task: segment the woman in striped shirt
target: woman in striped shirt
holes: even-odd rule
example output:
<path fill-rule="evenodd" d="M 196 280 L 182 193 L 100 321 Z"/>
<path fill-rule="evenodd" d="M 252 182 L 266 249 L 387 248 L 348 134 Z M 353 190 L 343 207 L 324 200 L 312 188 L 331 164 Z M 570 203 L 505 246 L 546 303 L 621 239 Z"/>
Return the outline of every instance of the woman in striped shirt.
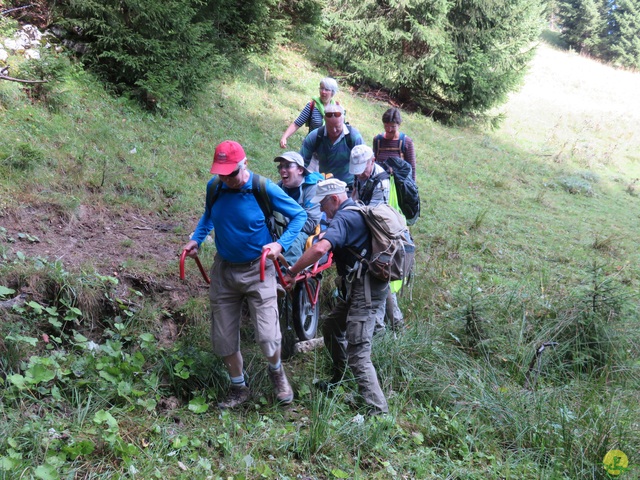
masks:
<path fill-rule="evenodd" d="M 319 96 L 313 97 L 309 103 L 307 103 L 296 120 L 290 124 L 282 136 L 280 142 L 281 148 L 287 148 L 287 139 L 297 131 L 303 125 L 307 124 L 309 128 L 309 132 L 324 125 L 324 109 L 327 105 L 337 103 L 332 99 L 338 90 L 338 86 L 336 80 L 327 76 L 320 82 L 319 89 Z"/>

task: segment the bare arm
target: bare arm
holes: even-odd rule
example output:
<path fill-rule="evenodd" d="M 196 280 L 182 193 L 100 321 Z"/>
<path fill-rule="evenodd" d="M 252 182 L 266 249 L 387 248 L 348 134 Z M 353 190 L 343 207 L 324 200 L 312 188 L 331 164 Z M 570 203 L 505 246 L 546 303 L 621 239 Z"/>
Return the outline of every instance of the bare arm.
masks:
<path fill-rule="evenodd" d="M 323 257 L 332 247 L 331 243 L 327 240 L 321 239 L 307 250 L 303 254 L 294 265 L 289 268 L 290 275 L 288 274 L 284 276 L 285 284 L 291 288 L 295 282 L 295 276 L 307 267 L 315 263 Z"/>
<path fill-rule="evenodd" d="M 281 137 L 280 144 L 281 148 L 286 148 L 287 146 L 287 139 L 297 131 L 300 127 L 293 122 L 288 126 L 288 127 Z"/>

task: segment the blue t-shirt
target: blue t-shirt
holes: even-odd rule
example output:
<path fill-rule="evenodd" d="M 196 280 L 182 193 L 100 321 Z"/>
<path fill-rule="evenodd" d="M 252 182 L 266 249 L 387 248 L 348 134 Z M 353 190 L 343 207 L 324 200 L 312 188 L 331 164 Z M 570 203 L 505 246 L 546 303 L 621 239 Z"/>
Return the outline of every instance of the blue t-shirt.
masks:
<path fill-rule="evenodd" d="M 212 178 L 208 184 L 205 210 L 192 237 L 200 245 L 213 228 L 215 232 L 215 243 L 219 256 L 232 263 L 245 263 L 256 259 L 261 255 L 263 245 L 271 243 L 272 239 L 263 213 L 252 191 L 253 172 L 250 172 L 249 180 L 238 190 L 229 189 L 224 183 L 216 200 L 212 206 L 208 196 L 213 195 L 213 188 L 210 188 L 216 177 Z M 304 226 L 307 216 L 305 210 L 292 199 L 279 187 L 267 179 L 266 188 L 273 209 L 290 219 L 286 229 L 278 241 L 285 252 Z"/>

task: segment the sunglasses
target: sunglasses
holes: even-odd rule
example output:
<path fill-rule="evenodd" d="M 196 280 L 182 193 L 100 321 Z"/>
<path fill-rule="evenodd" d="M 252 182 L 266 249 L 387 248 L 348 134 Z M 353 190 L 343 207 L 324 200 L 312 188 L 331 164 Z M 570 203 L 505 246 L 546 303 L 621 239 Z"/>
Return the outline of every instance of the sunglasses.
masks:
<path fill-rule="evenodd" d="M 327 112 L 326 114 L 325 112 L 325 117 L 328 118 L 336 117 L 337 118 L 341 117 L 342 113 L 340 112 Z"/>

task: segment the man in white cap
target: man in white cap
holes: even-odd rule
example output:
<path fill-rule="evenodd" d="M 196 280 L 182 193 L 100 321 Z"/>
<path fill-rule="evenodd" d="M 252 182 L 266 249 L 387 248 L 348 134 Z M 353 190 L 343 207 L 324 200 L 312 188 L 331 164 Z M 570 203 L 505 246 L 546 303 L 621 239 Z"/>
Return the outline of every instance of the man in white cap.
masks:
<path fill-rule="evenodd" d="M 324 341 L 333 359 L 333 377 L 327 382 L 321 382 L 319 386 L 329 388 L 341 381 L 348 364 L 358 384 L 359 389 L 370 414 L 388 413 L 388 403 L 380 387 L 375 368 L 371 361 L 372 338 L 376 320 L 383 317 L 385 301 L 389 284 L 369 274 L 354 252 L 367 259 L 371 256 L 371 234 L 360 211 L 344 208 L 356 204 L 348 197 L 345 182 L 332 178 L 318 183 L 314 201 L 318 203 L 330 222 L 322 238 L 303 254 L 300 258 L 286 273 L 285 280 L 292 287 L 295 275 L 324 256 L 328 252 L 332 250 L 341 282 L 341 298 L 331 313 L 324 320 L 323 329 Z"/>
<path fill-rule="evenodd" d="M 294 151 L 290 151 L 277 156 L 274 160 L 277 164 L 277 169 L 281 179 L 277 184 L 307 212 L 307 220 L 302 230 L 283 255 L 289 264 L 295 263 L 302 254 L 308 237 L 316 233 L 316 228 L 322 217 L 319 204 L 311 201 L 316 192 L 316 184 L 324 177 L 317 172 L 309 172 L 300 154 Z M 287 224 L 288 220 L 276 214 L 276 221 L 277 229 Z"/>
<path fill-rule="evenodd" d="M 385 171 L 383 167 L 376 163 L 373 150 L 366 145 L 357 145 L 351 150 L 349 171 L 355 178 L 352 196 L 353 200 L 359 200 L 366 205 L 376 205 L 382 203 L 389 203 L 390 191 L 389 174 Z"/>
<path fill-rule="evenodd" d="M 354 188 L 352 194 L 352 199 L 360 201 L 366 205 L 376 205 L 382 203 L 390 204 L 390 175 L 382 166 L 377 163 L 372 149 L 366 145 L 357 145 L 351 150 L 350 165 L 350 171 L 355 177 Z M 376 326 L 374 334 L 382 333 L 386 330 L 385 319 L 389 324 L 394 332 L 401 330 L 404 326 L 404 317 L 398 305 L 396 292 L 402 287 L 402 281 L 391 282 L 385 308 L 385 317 Z"/>
<path fill-rule="evenodd" d="M 277 401 L 287 405 L 293 401 L 293 392 L 281 363 L 281 334 L 278 315 L 275 268 L 272 262 L 267 262 L 264 282 L 260 281 L 259 261 L 263 251 L 268 250 L 268 258 L 274 259 L 293 242 L 306 221 L 306 213 L 295 201 L 269 180 L 261 183 L 259 177 L 248 169 L 246 155 L 241 145 L 232 141 L 224 141 L 217 146 L 210 172 L 217 175 L 208 182 L 205 210 L 191 239 L 183 248 L 193 257 L 204 238 L 214 229 L 216 252 L 210 275 L 211 335 L 214 352 L 221 356 L 229 373 L 231 386 L 228 397 L 217 404 L 221 408 L 233 408 L 249 399 L 250 391 L 244 375 L 242 355 L 240 351 L 240 323 L 243 301 L 247 301 L 251 318 L 254 325 L 256 340 L 269 363 L 268 374 L 274 385 Z M 254 191 L 264 187 L 272 210 L 280 213 L 290 220 L 285 230 L 277 241 L 273 241 L 267 222 L 264 205 L 259 204 L 260 193 Z"/>

